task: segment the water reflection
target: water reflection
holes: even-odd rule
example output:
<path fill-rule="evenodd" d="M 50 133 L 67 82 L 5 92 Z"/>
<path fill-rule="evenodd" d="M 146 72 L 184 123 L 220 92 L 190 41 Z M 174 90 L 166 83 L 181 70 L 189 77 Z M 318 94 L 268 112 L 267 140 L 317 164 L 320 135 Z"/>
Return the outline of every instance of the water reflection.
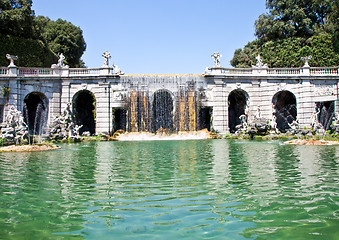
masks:
<path fill-rule="evenodd" d="M 119 239 L 143 238 L 154 239 L 164 238 L 197 239 L 205 238 L 216 239 L 287 239 L 321 238 L 332 239 L 337 234 L 338 218 L 338 163 L 339 151 L 338 147 L 287 146 L 277 142 L 208 140 L 202 141 L 116 142 L 106 142 L 82 144 L 63 145 L 63 150 L 43 153 L 0 153 L 0 238 L 23 238 L 29 234 L 33 239 L 67 237 L 90 239 L 97 238 L 106 239 L 114 236 Z"/>

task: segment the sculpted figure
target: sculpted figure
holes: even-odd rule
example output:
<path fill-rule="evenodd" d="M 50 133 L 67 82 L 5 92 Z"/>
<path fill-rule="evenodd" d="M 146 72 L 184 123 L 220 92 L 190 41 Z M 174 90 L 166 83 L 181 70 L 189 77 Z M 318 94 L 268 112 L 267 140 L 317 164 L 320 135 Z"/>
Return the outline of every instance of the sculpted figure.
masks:
<path fill-rule="evenodd" d="M 105 51 L 102 55 L 102 56 L 104 59 L 104 63 L 103 67 L 108 67 L 109 65 L 109 59 L 111 59 L 111 56 L 109 52 L 107 51 Z"/>
<path fill-rule="evenodd" d="M 257 62 L 255 66 L 251 66 L 254 68 L 268 68 L 268 65 L 263 63 L 262 59 L 261 58 L 260 53 L 256 58 Z"/>
<path fill-rule="evenodd" d="M 114 72 L 115 74 L 122 75 L 125 73 L 123 72 L 122 71 L 118 66 L 113 64 Z"/>
<path fill-rule="evenodd" d="M 258 105 L 255 116 L 256 119 L 260 119 L 261 117 L 261 111 L 259 106 Z"/>
<path fill-rule="evenodd" d="M 59 56 L 58 64 L 56 64 L 60 67 L 64 67 L 65 66 L 64 63 L 65 57 L 62 52 Z"/>
<path fill-rule="evenodd" d="M 211 56 L 213 59 L 214 57 L 214 67 L 220 67 L 220 57 L 222 57 L 222 55 L 220 53 L 216 52 L 214 52 Z"/>
<path fill-rule="evenodd" d="M 14 56 L 9 54 L 6 54 L 6 58 L 11 61 L 10 62 L 10 63 L 8 67 L 15 67 L 14 61 L 18 59 L 18 56 Z"/>

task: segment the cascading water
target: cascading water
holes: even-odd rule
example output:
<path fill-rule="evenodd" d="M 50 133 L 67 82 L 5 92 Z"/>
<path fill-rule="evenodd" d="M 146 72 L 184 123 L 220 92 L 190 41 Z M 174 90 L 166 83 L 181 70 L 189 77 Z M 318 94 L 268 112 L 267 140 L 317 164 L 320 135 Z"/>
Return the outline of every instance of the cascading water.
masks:
<path fill-rule="evenodd" d="M 177 113 L 176 130 L 179 131 L 196 131 L 197 129 L 197 108 L 196 93 L 193 85 L 188 87 L 181 87 L 178 93 L 177 102 Z"/>
<path fill-rule="evenodd" d="M 46 110 L 44 105 L 43 102 L 39 102 L 36 109 L 34 121 L 34 127 L 33 134 L 36 138 L 37 143 L 41 143 L 42 141 L 42 135 L 44 132 L 44 128 L 46 125 Z"/>
<path fill-rule="evenodd" d="M 122 83 L 126 89 L 131 89 L 126 100 L 127 112 L 127 131 L 132 132 L 156 132 L 160 130 L 168 132 L 191 131 L 196 131 L 198 127 L 198 123 L 197 111 L 198 107 L 197 102 L 197 93 L 194 81 L 180 81 L 174 77 L 167 77 L 167 78 L 155 76 L 146 80 L 143 78 L 138 78 L 138 81 L 127 81 Z M 173 92 L 169 91 L 173 89 L 175 90 Z"/>
<path fill-rule="evenodd" d="M 174 128 L 173 123 L 173 101 L 171 96 L 170 93 L 164 90 L 160 90 L 154 94 L 154 97 L 152 107 L 152 131 L 155 132 L 159 130 L 167 130 L 171 132 L 173 132 Z"/>
<path fill-rule="evenodd" d="M 45 105 L 45 104 L 41 98 L 41 96 L 35 93 L 31 93 L 26 97 L 24 102 L 25 102 L 23 109 L 24 120 L 27 124 L 29 133 L 29 135 L 33 136 L 33 144 L 35 139 L 38 143 L 41 143 L 43 134 L 45 129 L 47 116 L 47 109 Z"/>
<path fill-rule="evenodd" d="M 334 114 L 334 101 L 329 101 L 331 102 L 320 102 L 316 103 L 316 111 L 319 112 L 318 117 L 318 122 L 323 128 L 326 132 L 329 129 L 331 124 L 333 120 Z"/>

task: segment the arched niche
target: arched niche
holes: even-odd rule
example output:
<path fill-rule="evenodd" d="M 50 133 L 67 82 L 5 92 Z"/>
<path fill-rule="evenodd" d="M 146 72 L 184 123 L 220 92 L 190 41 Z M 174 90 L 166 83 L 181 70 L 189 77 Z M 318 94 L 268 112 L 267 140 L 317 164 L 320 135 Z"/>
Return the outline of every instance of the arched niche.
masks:
<path fill-rule="evenodd" d="M 229 129 L 232 134 L 236 131 L 236 126 L 240 124 L 241 124 L 241 119 L 240 121 L 239 117 L 244 114 L 247 107 L 248 95 L 244 90 L 238 89 L 234 90 L 229 94 L 228 99 L 228 111 Z"/>
<path fill-rule="evenodd" d="M 38 92 L 32 92 L 25 96 L 24 101 L 23 112 L 24 120 L 28 126 L 28 128 L 29 134 L 34 135 L 42 135 L 44 132 L 47 125 L 48 113 L 48 100 L 46 96 L 42 93 Z"/>
<path fill-rule="evenodd" d="M 73 119 L 75 124 L 81 126 L 82 124 L 82 126 L 79 131 L 80 135 L 84 133 L 84 132 L 88 132 L 92 135 L 94 135 L 96 126 L 95 122 L 96 106 L 96 100 L 94 94 L 87 90 L 83 90 L 78 92 L 74 95 L 72 102 L 73 108 Z"/>
<path fill-rule="evenodd" d="M 289 124 L 290 124 L 297 119 L 297 107 L 296 98 L 294 94 L 292 92 L 284 90 L 279 92 L 275 94 L 272 100 L 272 102 L 274 110 L 274 114 L 276 117 L 277 128 L 282 132 L 286 132 L 286 130 L 290 128 Z"/>

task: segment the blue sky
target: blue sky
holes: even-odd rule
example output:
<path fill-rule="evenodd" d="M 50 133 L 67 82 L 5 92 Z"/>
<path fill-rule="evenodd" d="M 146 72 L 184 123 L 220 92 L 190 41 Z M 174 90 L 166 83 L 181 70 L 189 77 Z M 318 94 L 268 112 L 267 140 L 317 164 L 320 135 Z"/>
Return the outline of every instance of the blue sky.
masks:
<path fill-rule="evenodd" d="M 221 65 L 225 67 L 231 67 L 229 63 L 233 56 L 234 51 L 238 48 L 242 48 L 246 43 L 255 39 L 254 32 L 254 22 L 260 14 L 267 12 L 265 5 L 265 0 L 101 0 L 97 1 L 89 0 L 33 0 L 33 9 L 36 15 L 43 15 L 55 20 L 59 18 L 66 20 L 81 28 L 88 47 L 82 57 L 87 67 L 100 67 L 103 63 L 102 52 L 109 51 L 111 55 L 110 65 L 117 64 L 125 73 L 132 74 L 198 74 L 203 72 L 205 67 L 214 65 L 211 56 L 216 51 L 222 53 Z"/>

